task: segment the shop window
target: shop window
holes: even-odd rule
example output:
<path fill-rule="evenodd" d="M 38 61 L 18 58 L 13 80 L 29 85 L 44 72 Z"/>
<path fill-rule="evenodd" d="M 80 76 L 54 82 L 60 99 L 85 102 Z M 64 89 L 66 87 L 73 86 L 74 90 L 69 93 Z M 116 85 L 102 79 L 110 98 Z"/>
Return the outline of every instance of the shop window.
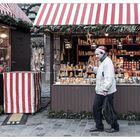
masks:
<path fill-rule="evenodd" d="M 0 72 L 9 71 L 10 71 L 11 65 L 11 48 L 9 36 L 9 28 L 8 28 L 4 26 L 0 26 Z"/>
<path fill-rule="evenodd" d="M 72 84 L 95 84 L 95 80 L 96 76 L 93 72 L 92 70 L 86 68 L 89 64 L 89 63 L 94 66 L 98 66 L 99 63 L 95 57 L 94 51 L 96 47 L 103 45 L 107 48 L 107 51 L 108 55 L 112 60 L 115 66 L 116 78 L 117 83 L 122 84 L 140 84 L 140 35 L 125 35 L 118 37 L 114 37 L 110 36 L 91 38 L 91 34 L 87 34 L 87 39 L 85 36 L 81 37 L 75 37 L 77 36 L 71 37 L 70 41 L 64 37 L 63 38 L 60 43 L 55 43 L 55 48 L 59 46 L 58 44 L 61 44 L 60 55 L 60 62 L 59 71 L 57 68 L 57 74 L 55 74 L 57 78 L 53 78 L 55 79 L 55 84 L 67 84 L 65 85 Z M 56 51 L 54 51 L 55 65 L 56 66 L 57 55 Z"/>

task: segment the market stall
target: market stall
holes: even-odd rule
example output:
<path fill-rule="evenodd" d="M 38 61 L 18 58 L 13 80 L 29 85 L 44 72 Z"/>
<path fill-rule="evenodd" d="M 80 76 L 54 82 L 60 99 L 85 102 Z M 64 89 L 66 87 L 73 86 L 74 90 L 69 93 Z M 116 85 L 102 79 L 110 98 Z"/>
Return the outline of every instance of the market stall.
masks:
<path fill-rule="evenodd" d="M 3 103 L 3 98 L 6 98 L 4 95 L 3 87 L 3 83 L 7 82 L 2 80 L 4 79 L 3 74 L 4 72 L 23 71 L 30 71 L 30 58 L 31 54 L 30 47 L 30 29 L 32 25 L 32 22 L 20 8 L 18 5 L 19 4 L 11 3 L 0 3 L 0 84 L 1 88 L 0 99 L 0 105 L 3 106 L 3 104 L 8 104 L 9 106 L 9 101 L 8 103 L 6 102 Z M 7 111 L 7 110 L 4 112 L 14 112 L 10 110 Z M 12 98 L 13 97 L 9 97 L 7 98 Z M 12 102 L 15 104 L 13 100 Z M 21 109 L 20 112 L 22 112 Z M 4 87 L 7 88 L 9 87 Z M 9 94 L 9 89 L 8 92 Z"/>
<path fill-rule="evenodd" d="M 70 111 L 74 112 L 87 111 L 92 111 L 92 106 L 95 93 L 94 86 L 95 88 L 95 81 L 96 75 L 91 71 L 87 70 L 87 66 L 92 60 L 92 65 L 96 66 L 99 64 L 95 58 L 94 51 L 97 46 L 103 45 L 107 47 L 108 54 L 114 63 L 116 74 L 117 88 L 118 90 L 115 96 L 115 105 L 118 112 L 125 113 L 129 111 L 135 112 L 139 112 L 139 105 L 138 101 L 139 97 L 140 73 L 140 26 L 139 28 L 140 21 L 139 14 L 140 4 L 120 4 L 110 3 L 111 4 L 90 3 L 78 4 L 74 3 L 70 4 L 64 3 L 66 4 L 42 4 L 39 11 L 35 21 L 34 25 L 38 26 L 40 25 L 44 25 L 44 32 L 48 31 L 46 35 L 50 34 L 51 38 L 50 48 L 51 56 L 50 62 L 51 86 L 51 109 L 55 111 Z"/>

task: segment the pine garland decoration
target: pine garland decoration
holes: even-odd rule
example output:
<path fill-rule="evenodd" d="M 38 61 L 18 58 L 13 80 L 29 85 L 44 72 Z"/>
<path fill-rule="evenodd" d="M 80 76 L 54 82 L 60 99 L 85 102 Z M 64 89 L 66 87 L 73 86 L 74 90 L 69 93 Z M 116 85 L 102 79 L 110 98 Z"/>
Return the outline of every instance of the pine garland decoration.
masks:
<path fill-rule="evenodd" d="M 4 15 L 0 14 L 0 23 L 5 24 L 9 26 L 12 26 L 22 30 L 26 32 L 30 32 L 30 30 L 32 26 L 33 25 L 29 23 L 21 20 L 22 19 L 15 19 L 12 17 L 8 15 Z"/>

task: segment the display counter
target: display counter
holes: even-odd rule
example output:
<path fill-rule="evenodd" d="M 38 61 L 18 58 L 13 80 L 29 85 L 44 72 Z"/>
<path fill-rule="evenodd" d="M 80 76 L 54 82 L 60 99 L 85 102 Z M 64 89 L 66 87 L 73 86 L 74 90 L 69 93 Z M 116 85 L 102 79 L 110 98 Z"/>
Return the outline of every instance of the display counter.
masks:
<path fill-rule="evenodd" d="M 55 111 L 63 111 L 82 112 L 80 111 L 92 112 L 92 107 L 95 95 L 95 85 L 73 85 L 75 84 L 68 85 L 64 85 L 54 84 L 53 86 L 52 84 L 51 103 L 51 109 Z M 126 113 L 129 111 L 136 112 L 140 112 L 140 101 L 139 103 L 140 97 L 140 84 L 118 84 L 117 87 L 117 92 L 115 93 L 114 102 L 115 108 L 118 113 Z"/>
<path fill-rule="evenodd" d="M 39 109 L 41 108 L 41 74 L 37 72 L 23 71 L 19 71 L 15 72 L 5 72 L 3 73 L 4 83 L 4 112 L 7 113 L 34 113 Z"/>

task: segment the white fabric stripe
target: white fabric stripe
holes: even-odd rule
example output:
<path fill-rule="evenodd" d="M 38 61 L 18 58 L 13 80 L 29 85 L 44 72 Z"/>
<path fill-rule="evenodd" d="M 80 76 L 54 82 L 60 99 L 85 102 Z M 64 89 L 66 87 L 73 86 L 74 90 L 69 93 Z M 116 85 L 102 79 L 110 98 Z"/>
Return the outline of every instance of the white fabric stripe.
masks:
<path fill-rule="evenodd" d="M 127 9 L 126 4 L 123 4 L 123 10 L 122 17 L 123 15 L 122 20 L 122 24 L 128 24 L 125 22 L 127 22 L 126 18 L 127 20 Z"/>
<path fill-rule="evenodd" d="M 25 94 L 25 113 L 29 113 L 29 108 L 28 95 L 29 97 L 28 92 L 28 87 L 29 89 L 28 84 L 28 80 L 29 76 L 28 78 L 28 73 L 24 73 L 25 77 L 25 90 L 24 88 Z"/>
<path fill-rule="evenodd" d="M 106 24 L 111 24 L 111 16 L 112 8 L 112 4 L 108 4 L 108 8 L 107 17 Z"/>
<path fill-rule="evenodd" d="M 90 13 L 91 4 L 87 4 L 86 12 L 84 22 L 83 24 L 88 24 L 88 21 Z"/>
<path fill-rule="evenodd" d="M 65 25 L 67 18 L 70 7 L 71 4 L 67 4 L 66 9 L 66 10 L 63 17 L 62 22 L 62 23 L 60 24 Z"/>
<path fill-rule="evenodd" d="M 61 16 L 63 13 L 62 12 L 64 5 L 65 4 L 60 4 L 60 6 L 58 10 L 58 12 L 56 16 L 56 18 L 54 22 L 54 25 L 57 25 Z"/>
<path fill-rule="evenodd" d="M 95 24 L 95 20 L 97 15 L 97 8 L 98 4 L 94 4 L 93 14 L 91 22 L 93 24 Z"/>
<path fill-rule="evenodd" d="M 47 4 L 46 8 L 45 9 L 42 17 L 40 23 L 40 25 L 43 25 L 46 17 L 48 13 L 49 7 L 50 9 L 50 4 Z"/>
<path fill-rule="evenodd" d="M 76 9 L 78 4 L 74 4 L 73 7 L 71 15 L 69 22 L 70 25 L 73 25 L 74 17 L 75 17 Z"/>
<path fill-rule="evenodd" d="M 18 94 L 16 91 L 16 73 L 12 73 L 13 77 L 12 81 L 13 83 L 12 87 L 13 93 L 12 97 L 13 95 L 12 99 L 13 97 L 13 113 L 17 113 L 17 108 L 15 107 L 17 107 L 16 94 Z"/>
<path fill-rule="evenodd" d="M 22 113 L 23 113 L 23 109 L 22 102 L 23 101 L 22 98 L 22 80 L 23 82 L 22 77 L 22 73 L 18 73 L 19 77 L 19 93 L 18 91 L 19 95 L 19 112 Z"/>
<path fill-rule="evenodd" d="M 81 4 L 80 6 L 79 13 L 78 15 L 76 24 L 80 24 L 81 18 L 82 20 L 82 16 L 84 5 L 85 4 Z"/>
<path fill-rule="evenodd" d="M 134 24 L 134 14 L 135 16 L 134 11 L 134 4 L 130 4 L 130 24 Z"/>
<path fill-rule="evenodd" d="M 7 112 L 5 113 L 11 113 L 11 106 L 10 93 L 10 73 L 7 73 Z"/>
<path fill-rule="evenodd" d="M 100 12 L 99 19 L 99 23 L 102 24 L 103 22 L 104 16 L 105 4 L 101 4 Z"/>
<path fill-rule="evenodd" d="M 41 4 L 41 5 L 38 12 L 34 22 L 33 25 L 36 25 L 39 17 L 40 17 L 41 12 L 44 5 L 45 4 Z M 41 25 L 41 21 L 39 23 L 39 25 Z M 43 17 L 41 17 L 41 19 L 42 21 Z"/>
<path fill-rule="evenodd" d="M 35 111 L 34 107 L 35 105 L 34 98 L 35 94 L 34 87 L 34 79 L 33 78 L 34 74 L 31 74 L 31 113 L 34 113 Z"/>
<path fill-rule="evenodd" d="M 140 24 L 140 2 L 138 5 L 138 24 Z"/>
<path fill-rule="evenodd" d="M 53 4 L 53 7 L 52 8 L 48 19 L 46 25 L 50 25 L 54 15 L 57 5 L 58 4 Z"/>
<path fill-rule="evenodd" d="M 119 22 L 119 10 L 120 4 L 115 4 L 115 11 L 114 24 L 118 24 Z"/>

